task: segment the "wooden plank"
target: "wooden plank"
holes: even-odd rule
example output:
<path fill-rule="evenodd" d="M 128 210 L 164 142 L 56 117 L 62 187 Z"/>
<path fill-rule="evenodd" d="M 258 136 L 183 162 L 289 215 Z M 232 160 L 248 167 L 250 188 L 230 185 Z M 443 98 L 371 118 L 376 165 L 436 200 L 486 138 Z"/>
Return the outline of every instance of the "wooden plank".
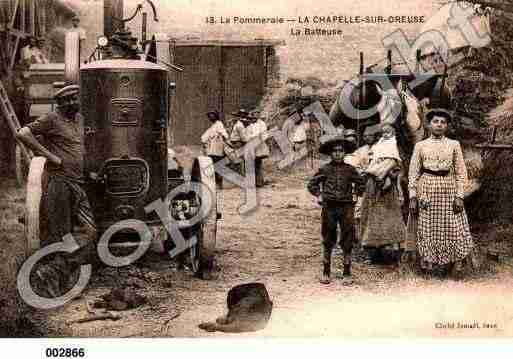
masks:
<path fill-rule="evenodd" d="M 42 6 L 43 7 L 38 7 L 38 10 L 40 22 L 39 21 L 40 32 L 41 36 L 47 35 L 46 34 L 47 30 L 47 26 L 46 21 L 47 15 L 46 11 L 47 11 L 46 7 Z"/>
<path fill-rule="evenodd" d="M 9 74 L 10 70 L 8 66 L 9 62 L 8 49 L 8 45 L 7 47 L 9 35 L 8 32 L 1 32 L 0 35 L 0 40 L 4 45 L 5 46 L 0 45 L 0 60 L 2 63 L 1 67 Z"/>
<path fill-rule="evenodd" d="M 221 110 L 222 114 L 222 120 L 225 120 L 226 116 L 225 112 L 221 109 L 224 109 L 224 104 L 225 82 L 225 76 L 226 78 L 225 70 L 225 51 L 223 51 L 223 47 L 219 47 L 219 56 L 220 60 L 219 73 L 219 82 L 218 105 L 218 111 Z"/>
<path fill-rule="evenodd" d="M 16 137 L 17 130 L 21 127 L 18 119 L 10 101 L 7 92 L 4 87 L 2 82 L 0 80 L 0 109 L 11 132 L 13 138 L 17 138 Z M 32 151 L 28 150 L 22 142 L 16 139 L 20 148 L 21 152 L 25 159 L 29 162 L 33 155 Z"/>
<path fill-rule="evenodd" d="M 29 6 L 29 13 L 30 29 L 30 33 L 33 35 L 31 36 L 36 36 L 36 17 L 35 19 L 36 11 L 36 1 L 38 0 L 31 0 Z"/>
<path fill-rule="evenodd" d="M 20 25 L 19 29 L 24 32 L 25 32 L 26 28 L 26 0 L 20 0 Z"/>
<path fill-rule="evenodd" d="M 17 29 L 10 29 L 9 32 L 11 35 L 15 35 L 21 37 L 27 37 L 29 34 L 26 33 Z"/>
<path fill-rule="evenodd" d="M 16 35 L 15 34 L 16 38 L 14 41 L 14 45 L 12 50 L 11 48 L 11 57 L 10 61 L 9 70 L 11 71 L 14 69 L 17 51 L 17 48 L 18 50 L 20 40 L 20 36 Z"/>
<path fill-rule="evenodd" d="M 21 0 L 16 0 L 13 10 L 12 16 L 9 28 L 11 29 L 15 28 L 14 27 L 17 14 L 19 6 L 19 1 Z"/>

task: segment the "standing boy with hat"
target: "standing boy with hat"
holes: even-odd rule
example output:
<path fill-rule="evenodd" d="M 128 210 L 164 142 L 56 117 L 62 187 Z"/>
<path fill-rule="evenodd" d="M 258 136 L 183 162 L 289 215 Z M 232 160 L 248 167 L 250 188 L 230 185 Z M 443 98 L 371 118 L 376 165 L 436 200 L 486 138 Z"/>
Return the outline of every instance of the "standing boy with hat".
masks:
<path fill-rule="evenodd" d="M 331 156 L 331 161 L 322 167 L 318 171 L 309 182 L 307 187 L 309 192 L 316 197 L 322 196 L 321 228 L 323 251 L 322 260 L 323 264 L 320 280 L 321 284 L 329 284 L 331 275 L 331 254 L 337 240 L 337 226 L 340 226 L 340 244 L 344 253 L 343 279 L 345 284 L 352 284 L 351 270 L 351 254 L 355 238 L 354 227 L 354 205 L 352 193 L 352 187 L 354 183 L 358 194 L 363 193 L 364 181 L 353 167 L 344 162 L 345 155 L 354 151 L 355 147 L 353 143 L 339 134 L 321 144 L 319 152 Z"/>
<path fill-rule="evenodd" d="M 87 258 L 89 252 L 96 239 L 96 229 L 90 205 L 84 188 L 85 180 L 83 170 L 84 159 L 83 142 L 83 118 L 79 112 L 79 85 L 71 85 L 63 88 L 54 95 L 57 103 L 57 110 L 49 113 L 22 128 L 17 132 L 17 137 L 38 154 L 47 158 L 48 162 L 46 169 L 49 176 L 47 192 L 48 210 L 48 230 L 49 234 L 48 243 L 41 243 L 46 245 L 62 241 L 64 236 L 73 232 L 73 224 L 79 222 L 88 235 L 85 245 L 86 249 L 79 252 Z M 45 267 L 40 268 L 37 273 L 41 280 L 46 283 L 50 296 L 57 296 L 61 292 L 63 280 L 62 275 L 69 275 L 70 271 L 78 267 L 85 258 L 58 255 Z M 45 147 L 34 136 L 40 136 L 44 139 Z M 91 173 L 90 178 L 95 179 L 96 175 Z"/>

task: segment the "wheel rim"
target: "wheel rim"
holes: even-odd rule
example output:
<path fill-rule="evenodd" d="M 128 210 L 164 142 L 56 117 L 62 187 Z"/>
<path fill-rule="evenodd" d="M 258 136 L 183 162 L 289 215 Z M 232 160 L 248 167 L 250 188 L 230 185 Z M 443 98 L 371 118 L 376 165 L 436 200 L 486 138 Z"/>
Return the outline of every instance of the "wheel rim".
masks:
<path fill-rule="evenodd" d="M 29 256 L 39 249 L 41 246 L 40 229 L 41 219 L 40 215 L 41 203 L 43 196 L 43 177 L 46 160 L 44 157 L 34 157 L 31 163 L 27 183 L 27 190 L 25 210 L 25 223 L 26 245 L 26 254 Z"/>

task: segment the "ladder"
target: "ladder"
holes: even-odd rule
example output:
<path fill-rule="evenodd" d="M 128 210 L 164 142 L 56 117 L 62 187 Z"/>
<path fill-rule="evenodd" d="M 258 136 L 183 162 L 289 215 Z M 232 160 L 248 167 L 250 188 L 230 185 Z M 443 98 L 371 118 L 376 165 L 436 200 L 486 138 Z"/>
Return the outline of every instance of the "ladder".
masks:
<path fill-rule="evenodd" d="M 16 140 L 19 148 L 24 159 L 28 162 L 29 164 L 34 154 L 19 140 L 16 137 L 17 132 L 21 127 L 18 119 L 10 101 L 2 81 L 0 79 L 0 109 L 7 122 L 9 128 L 13 136 Z"/>

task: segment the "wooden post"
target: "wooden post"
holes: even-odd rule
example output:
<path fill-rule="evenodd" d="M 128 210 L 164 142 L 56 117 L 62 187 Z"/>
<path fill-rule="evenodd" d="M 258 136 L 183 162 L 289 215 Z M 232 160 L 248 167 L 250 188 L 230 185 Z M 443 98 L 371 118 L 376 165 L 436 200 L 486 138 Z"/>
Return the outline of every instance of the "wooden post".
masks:
<path fill-rule="evenodd" d="M 363 75 L 364 77 L 364 57 L 363 52 L 360 52 L 360 68 L 359 70 L 360 80 L 359 103 L 357 109 L 357 127 L 356 131 L 357 137 L 357 147 L 360 147 L 361 128 L 360 117 L 360 112 L 359 108 L 363 105 L 364 98 L 365 96 L 364 91 L 364 87 L 365 85 Z"/>
<path fill-rule="evenodd" d="M 11 57 L 9 67 L 9 71 L 11 71 L 13 70 L 15 65 L 16 55 L 19 46 L 20 40 L 20 35 L 18 34 L 16 34 L 13 46 L 11 49 Z"/>
<path fill-rule="evenodd" d="M 218 105 L 221 112 L 222 120 L 223 122 L 225 119 L 225 114 L 226 110 L 224 107 L 225 84 L 225 60 L 224 47 L 223 45 L 219 45 L 220 56 L 219 75 L 219 88 Z"/>
<path fill-rule="evenodd" d="M 26 5 L 25 1 L 27 0 L 20 0 L 20 27 L 20 31 L 25 32 L 26 26 Z"/>
<path fill-rule="evenodd" d="M 29 23 L 30 27 L 29 31 L 32 36 L 37 36 L 36 29 L 36 21 L 35 17 L 36 13 L 36 1 L 38 0 L 31 0 L 30 2 L 28 12 L 29 10 Z"/>
<path fill-rule="evenodd" d="M 14 27 L 17 14 L 20 2 L 20 0 L 16 0 L 12 13 L 12 16 L 11 21 L 9 27 L 11 29 L 15 28 Z"/>

